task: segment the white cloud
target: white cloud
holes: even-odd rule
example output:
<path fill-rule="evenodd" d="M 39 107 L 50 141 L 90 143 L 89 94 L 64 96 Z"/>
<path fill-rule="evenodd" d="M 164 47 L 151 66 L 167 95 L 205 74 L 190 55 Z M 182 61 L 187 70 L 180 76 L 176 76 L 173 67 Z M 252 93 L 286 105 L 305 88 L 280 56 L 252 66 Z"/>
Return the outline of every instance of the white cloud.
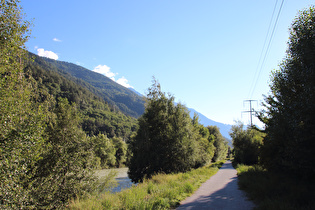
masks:
<path fill-rule="evenodd" d="M 114 73 L 110 71 L 110 67 L 109 67 L 105 65 L 100 65 L 96 66 L 93 70 L 93 71 L 104 75 L 108 77 L 114 81 L 115 81 L 115 75 L 117 75 L 117 73 Z"/>
<path fill-rule="evenodd" d="M 57 38 L 53 38 L 53 41 L 58 42 L 63 42 Z"/>
<path fill-rule="evenodd" d="M 51 51 L 45 50 L 42 48 L 37 48 L 37 54 L 40 56 L 50 58 L 56 60 L 58 59 L 58 55 L 55 53 Z"/>
<path fill-rule="evenodd" d="M 78 61 L 77 60 L 75 64 L 77 65 L 82 66 L 85 64 Z"/>
<path fill-rule="evenodd" d="M 96 66 L 93 70 L 93 71 L 104 75 L 108 77 L 119 84 L 127 88 L 133 88 L 129 83 L 128 85 L 129 81 L 124 77 L 119 78 L 116 82 L 115 77 L 118 73 L 115 73 L 111 72 L 110 67 L 109 67 L 106 65 L 100 65 Z"/>
<path fill-rule="evenodd" d="M 122 77 L 118 79 L 117 82 L 119 84 L 127 88 L 133 88 L 129 83 L 128 85 L 128 80 L 126 78 Z"/>

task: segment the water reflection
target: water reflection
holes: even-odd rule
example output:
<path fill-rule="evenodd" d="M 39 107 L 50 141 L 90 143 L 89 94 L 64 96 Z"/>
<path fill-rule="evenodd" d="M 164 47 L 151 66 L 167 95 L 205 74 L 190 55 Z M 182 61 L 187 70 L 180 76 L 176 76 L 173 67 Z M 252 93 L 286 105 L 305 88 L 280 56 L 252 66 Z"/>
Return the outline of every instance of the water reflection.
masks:
<path fill-rule="evenodd" d="M 108 175 L 110 171 L 115 171 L 117 174 L 115 178 L 117 182 L 117 186 L 108 190 L 112 193 L 116 193 L 129 188 L 134 184 L 128 176 L 128 168 L 118 168 L 114 169 L 107 169 L 97 170 L 94 174 L 100 178 Z"/>
<path fill-rule="evenodd" d="M 126 177 L 118 177 L 120 178 L 116 178 L 116 180 L 118 183 L 117 187 L 112 188 L 110 191 L 112 192 L 110 193 L 116 193 L 121 191 L 122 190 L 130 188 L 133 184 L 130 178 Z"/>

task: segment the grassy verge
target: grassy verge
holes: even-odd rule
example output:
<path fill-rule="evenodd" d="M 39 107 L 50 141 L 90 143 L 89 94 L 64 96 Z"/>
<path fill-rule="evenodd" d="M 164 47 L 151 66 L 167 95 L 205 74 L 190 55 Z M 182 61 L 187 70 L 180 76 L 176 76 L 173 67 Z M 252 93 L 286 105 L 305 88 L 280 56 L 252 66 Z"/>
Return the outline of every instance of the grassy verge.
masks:
<path fill-rule="evenodd" d="M 315 185 L 314 180 L 302 180 L 291 177 L 286 174 L 277 174 L 271 173 L 265 170 L 261 167 L 256 165 L 255 166 L 237 165 L 236 168 L 238 172 L 239 178 L 239 184 L 240 188 L 246 192 L 249 198 L 253 200 L 257 205 L 257 209 L 279 210 L 283 209 L 287 210 L 296 209 L 315 209 L 315 189 Z"/>
<path fill-rule="evenodd" d="M 194 191 L 198 189 L 203 182 L 204 182 L 217 172 L 224 162 L 223 161 L 199 168 L 186 173 L 170 174 L 171 175 L 159 174 L 154 176 L 150 179 L 146 180 L 142 183 L 132 187 L 131 188 L 115 194 L 106 193 L 95 196 L 90 196 L 72 201 L 70 203 L 69 208 L 72 209 L 170 209 L 178 206 L 180 201 L 191 195 Z"/>

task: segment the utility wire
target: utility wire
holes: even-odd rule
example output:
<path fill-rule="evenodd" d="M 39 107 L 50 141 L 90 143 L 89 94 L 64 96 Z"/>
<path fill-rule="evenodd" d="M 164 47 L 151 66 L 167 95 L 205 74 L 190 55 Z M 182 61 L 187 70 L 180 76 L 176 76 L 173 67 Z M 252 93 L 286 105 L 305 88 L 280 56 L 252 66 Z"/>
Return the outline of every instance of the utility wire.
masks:
<path fill-rule="evenodd" d="M 248 98 L 250 98 L 254 85 L 257 73 L 258 73 L 258 71 L 263 55 L 269 35 L 271 27 L 274 17 L 274 16 L 278 2 L 278 0 L 276 0 L 276 3 L 275 3 L 271 18 L 269 24 L 268 29 L 264 42 L 263 47 L 261 51 L 258 63 L 256 69 L 252 82 L 250 88 L 248 96 Z"/>
<path fill-rule="evenodd" d="M 282 0 L 277 16 L 276 20 L 275 21 L 273 29 L 268 43 L 267 49 L 266 49 L 264 57 L 262 62 L 260 68 L 258 75 L 255 81 L 255 77 L 254 79 L 254 85 L 250 95 L 250 97 L 251 99 L 253 95 L 257 84 L 261 73 L 267 57 L 270 47 L 275 31 L 277 25 L 281 12 L 284 2 L 284 0 Z M 273 18 L 274 12 L 273 13 L 272 18 L 270 23 L 271 24 Z M 269 32 L 269 28 L 268 31 L 266 38 L 267 39 Z M 275 10 L 277 3 L 277 1 L 274 9 Z M 257 69 L 255 75 L 256 78 L 256 75 L 258 68 Z M 270 29 L 270 24 L 269 26 Z M 264 50 L 264 47 L 263 48 Z M 262 52 L 263 54 L 263 51 Z"/>

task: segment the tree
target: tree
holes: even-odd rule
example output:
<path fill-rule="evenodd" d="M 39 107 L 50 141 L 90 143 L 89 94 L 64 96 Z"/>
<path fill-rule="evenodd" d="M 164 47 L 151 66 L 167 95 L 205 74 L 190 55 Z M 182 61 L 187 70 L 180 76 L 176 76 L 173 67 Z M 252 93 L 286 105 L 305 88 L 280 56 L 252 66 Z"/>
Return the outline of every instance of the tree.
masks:
<path fill-rule="evenodd" d="M 209 140 L 211 143 L 212 141 L 215 148 L 214 153 L 213 159 L 212 157 L 213 162 L 219 161 L 225 159 L 227 155 L 228 149 L 227 141 L 224 138 L 220 132 L 219 128 L 216 126 L 207 126 L 207 127 L 209 131 Z"/>
<path fill-rule="evenodd" d="M 210 163 L 214 155 L 215 148 L 213 144 L 212 137 L 211 139 L 210 134 L 208 128 L 205 127 L 199 123 L 199 117 L 195 112 L 193 119 L 192 118 L 192 123 L 194 127 L 197 130 L 195 131 L 198 135 L 197 134 L 198 149 L 199 151 L 197 152 L 198 156 L 196 159 L 196 167 L 199 167 L 204 165 Z"/>
<path fill-rule="evenodd" d="M 139 119 L 139 128 L 135 137 L 130 143 L 132 152 L 132 156 L 129 165 L 129 176 L 134 182 L 142 181 L 144 177 L 150 177 L 156 173 L 170 173 L 183 172 L 191 169 L 196 164 L 197 150 L 197 146 L 198 142 L 196 140 L 197 136 L 190 117 L 187 108 L 180 104 L 174 106 L 174 97 L 166 97 L 164 93 L 161 90 L 160 85 L 155 79 L 154 82 L 148 93 L 145 111 L 143 115 Z"/>
<path fill-rule="evenodd" d="M 112 167 L 114 166 L 116 162 L 116 158 L 115 156 L 116 150 L 113 143 L 107 136 L 103 134 L 99 134 L 99 135 L 91 137 L 90 141 L 94 144 L 93 149 L 94 152 L 96 157 L 99 158 L 100 162 L 100 167 L 103 168 L 107 168 Z"/>
<path fill-rule="evenodd" d="M 44 141 L 43 134 L 45 127 L 45 110 L 43 104 L 33 103 L 36 96 L 36 83 L 30 78 L 25 77 L 23 70 L 25 54 L 24 45 L 28 38 L 29 34 L 29 22 L 24 20 L 21 9 L 18 5 L 19 1 L 11 0 L 2 0 L 0 6 L 0 181 L 0 208 L 7 209 L 17 209 L 31 207 L 32 200 L 30 192 L 33 186 L 32 179 L 36 171 L 35 164 L 39 159 Z"/>
<path fill-rule="evenodd" d="M 41 158 L 37 165 L 37 172 L 33 181 L 34 183 L 32 194 L 36 208 L 59 208 L 66 204 L 70 199 L 92 190 L 93 182 L 95 178 L 93 174 L 95 160 L 94 158 L 93 145 L 86 136 L 84 132 L 79 128 L 80 120 L 75 105 L 76 104 L 70 105 L 67 99 L 59 98 L 57 106 L 54 111 L 55 115 L 53 119 L 50 120 L 46 133 L 48 139 L 45 145 L 45 151 L 41 154 Z"/>
<path fill-rule="evenodd" d="M 236 123 L 238 124 L 232 126 L 230 134 L 231 137 L 233 142 L 234 152 L 234 162 L 237 163 L 247 164 L 248 165 L 257 164 L 259 159 L 260 147 L 261 147 L 264 135 L 263 133 L 253 128 L 249 128 L 245 130 L 244 129 L 243 130 L 244 126 L 241 122 Z"/>
<path fill-rule="evenodd" d="M 260 119 L 264 122 L 266 126 L 265 130 L 267 135 L 264 141 L 261 159 L 265 167 L 271 170 L 284 171 L 304 176 L 310 176 L 315 175 L 315 169 L 314 164 L 315 158 L 314 154 L 315 144 L 315 57 L 315 14 L 314 5 L 308 9 L 300 12 L 298 17 L 294 21 L 290 30 L 290 36 L 288 44 L 287 56 L 281 64 L 279 70 L 273 71 L 270 86 L 271 92 L 269 96 L 265 98 L 264 106 L 267 110 L 260 112 Z"/>
<path fill-rule="evenodd" d="M 112 139 L 115 149 L 115 155 L 116 161 L 115 165 L 116 167 L 120 167 L 124 165 L 126 163 L 127 157 L 127 146 L 126 142 L 122 140 L 122 138 L 117 137 L 113 137 Z"/>

